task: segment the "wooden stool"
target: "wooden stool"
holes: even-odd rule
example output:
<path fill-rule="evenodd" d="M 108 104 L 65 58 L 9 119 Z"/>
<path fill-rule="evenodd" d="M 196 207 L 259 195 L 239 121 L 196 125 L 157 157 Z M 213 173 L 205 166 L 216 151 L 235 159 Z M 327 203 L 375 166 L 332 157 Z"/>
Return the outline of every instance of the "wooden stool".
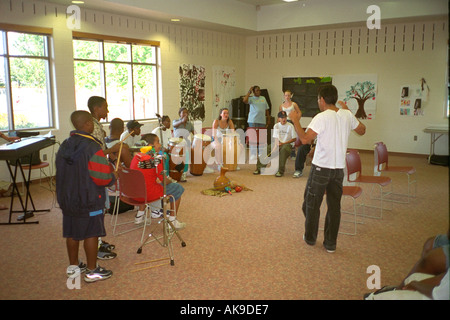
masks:
<path fill-rule="evenodd" d="M 31 170 L 38 169 L 40 170 L 40 186 L 42 185 L 41 183 L 42 175 L 43 173 L 45 177 L 47 177 L 46 172 L 45 174 L 44 168 L 49 167 L 49 163 L 47 162 L 41 162 L 41 163 L 33 165 L 31 165 Z M 25 172 L 25 170 L 29 170 L 30 166 L 30 164 L 22 164 L 22 168 L 23 168 Z"/>

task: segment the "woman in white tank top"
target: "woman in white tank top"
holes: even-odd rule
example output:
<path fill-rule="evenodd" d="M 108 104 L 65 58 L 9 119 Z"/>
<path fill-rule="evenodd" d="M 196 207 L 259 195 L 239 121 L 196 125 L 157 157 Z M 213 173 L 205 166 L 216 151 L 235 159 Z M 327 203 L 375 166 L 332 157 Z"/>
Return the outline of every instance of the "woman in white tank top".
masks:
<path fill-rule="evenodd" d="M 279 111 L 285 111 L 287 115 L 288 115 L 293 111 L 295 110 L 298 114 L 300 114 L 300 110 L 298 105 L 294 102 L 291 99 L 293 95 L 291 91 L 287 89 L 284 93 L 284 100 L 283 104 L 280 105 Z M 293 147 L 291 153 L 291 158 L 295 158 L 296 156 L 296 149 L 297 148 Z M 289 116 L 287 118 L 287 122 L 293 123 Z"/>
<path fill-rule="evenodd" d="M 283 104 L 280 105 L 279 110 L 280 111 L 284 111 L 289 115 L 290 112 L 294 110 L 298 113 L 300 112 L 299 106 L 294 102 L 291 99 L 293 95 L 291 91 L 290 90 L 286 90 L 284 93 L 284 100 Z M 288 116 L 287 120 L 292 123 L 292 122 Z"/>

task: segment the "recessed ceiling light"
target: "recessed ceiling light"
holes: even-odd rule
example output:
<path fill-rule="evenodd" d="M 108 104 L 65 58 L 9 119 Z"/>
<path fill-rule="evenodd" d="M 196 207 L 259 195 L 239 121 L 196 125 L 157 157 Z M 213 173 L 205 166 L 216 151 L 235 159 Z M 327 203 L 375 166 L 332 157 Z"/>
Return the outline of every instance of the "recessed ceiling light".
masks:
<path fill-rule="evenodd" d="M 297 0 L 282 0 L 285 2 L 295 2 L 299 0 Z"/>
<path fill-rule="evenodd" d="M 84 1 L 80 1 L 74 0 L 71 2 L 74 4 L 84 4 Z"/>
<path fill-rule="evenodd" d="M 177 22 L 182 21 L 180 19 L 176 18 L 172 18 L 171 21 L 173 22 Z"/>

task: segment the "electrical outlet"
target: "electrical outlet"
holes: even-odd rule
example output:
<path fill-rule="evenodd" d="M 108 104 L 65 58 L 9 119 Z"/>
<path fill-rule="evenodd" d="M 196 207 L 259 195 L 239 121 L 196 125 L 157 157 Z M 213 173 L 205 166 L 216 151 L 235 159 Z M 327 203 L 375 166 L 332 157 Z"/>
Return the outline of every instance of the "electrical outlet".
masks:
<path fill-rule="evenodd" d="M 47 161 L 47 154 L 43 154 L 43 161 Z"/>
<path fill-rule="evenodd" d="M 417 135 L 414 135 L 414 141 L 417 141 Z"/>

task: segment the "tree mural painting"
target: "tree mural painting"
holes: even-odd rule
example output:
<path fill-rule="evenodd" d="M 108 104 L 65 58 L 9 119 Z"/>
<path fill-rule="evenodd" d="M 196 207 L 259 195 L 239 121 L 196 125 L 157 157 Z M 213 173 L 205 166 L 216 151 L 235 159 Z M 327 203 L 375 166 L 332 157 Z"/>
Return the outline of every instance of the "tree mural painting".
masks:
<path fill-rule="evenodd" d="M 345 103 L 351 99 L 355 99 L 358 104 L 358 108 L 355 117 L 359 119 L 366 119 L 367 117 L 364 107 L 365 102 L 370 99 L 375 100 L 375 83 L 368 81 L 358 82 L 350 87 L 350 90 L 346 91 L 346 98 L 344 98 Z"/>

